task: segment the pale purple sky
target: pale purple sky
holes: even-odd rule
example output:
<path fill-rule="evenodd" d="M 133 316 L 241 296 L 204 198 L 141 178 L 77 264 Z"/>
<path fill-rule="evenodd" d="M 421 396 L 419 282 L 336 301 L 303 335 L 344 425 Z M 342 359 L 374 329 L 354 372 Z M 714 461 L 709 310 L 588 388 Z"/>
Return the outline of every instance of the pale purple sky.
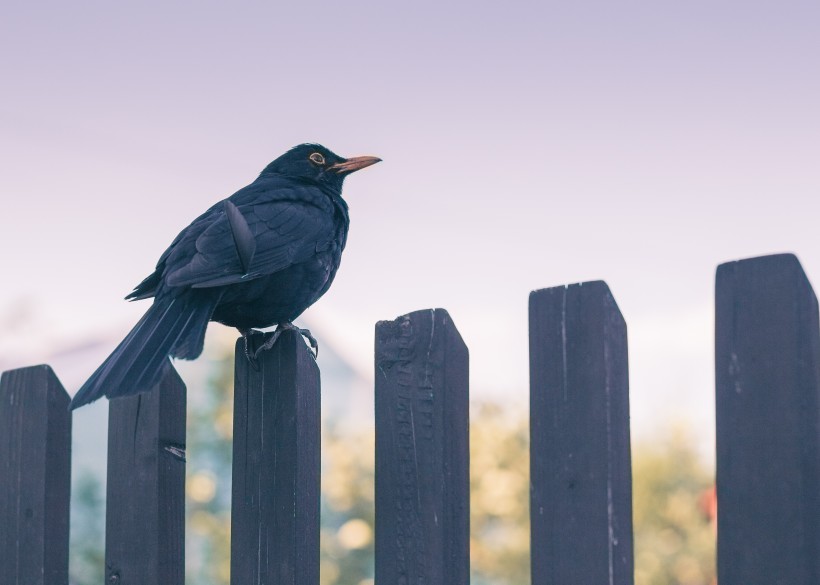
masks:
<path fill-rule="evenodd" d="M 630 326 L 633 418 L 639 432 L 684 417 L 711 437 L 713 273 L 718 262 L 778 251 L 796 251 L 810 275 L 820 277 L 820 2 L 802 2 L 696 2 L 292 3 L 140 2 L 3 3 L 0 9 L 0 162 L 2 285 L 0 289 L 0 345 L 14 365 L 43 361 L 55 347 L 119 329 L 124 334 L 145 308 L 120 300 L 148 272 L 173 236 L 205 208 L 251 181 L 268 161 L 296 143 L 316 140 L 344 155 L 378 154 L 385 162 L 350 178 L 345 192 L 351 208 L 351 236 L 339 276 L 329 294 L 306 315 L 336 339 L 344 339 L 369 369 L 374 321 L 431 306 L 447 307 L 471 349 L 474 392 L 527 400 L 526 305 L 529 290 L 590 279 L 607 279 Z M 46 340 L 33 340 L 36 326 Z"/>

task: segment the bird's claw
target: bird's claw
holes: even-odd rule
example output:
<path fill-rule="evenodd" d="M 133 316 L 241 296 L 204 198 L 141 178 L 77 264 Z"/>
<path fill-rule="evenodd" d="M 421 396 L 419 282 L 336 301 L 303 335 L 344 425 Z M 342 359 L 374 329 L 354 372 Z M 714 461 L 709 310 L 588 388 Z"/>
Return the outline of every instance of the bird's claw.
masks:
<path fill-rule="evenodd" d="M 308 329 L 298 329 L 299 332 L 308 343 L 312 351 L 314 359 L 318 358 L 319 346 L 318 341 L 311 333 Z"/>
<path fill-rule="evenodd" d="M 247 360 L 255 371 L 259 371 L 259 366 L 255 356 L 256 356 L 257 352 L 251 352 L 251 336 L 258 332 L 252 329 L 239 329 L 244 341 L 244 352 Z"/>
<path fill-rule="evenodd" d="M 273 332 L 263 333 L 267 338 L 264 343 L 254 350 L 251 350 L 251 344 L 250 339 L 253 334 L 258 332 L 251 330 L 239 330 L 243 336 L 245 353 L 246 357 L 255 370 L 259 371 L 258 358 L 262 352 L 271 349 L 279 338 L 283 331 L 288 330 L 295 330 L 305 339 L 311 348 L 311 352 L 314 358 L 318 357 L 318 342 L 308 329 L 299 328 L 291 323 L 280 323 Z"/>

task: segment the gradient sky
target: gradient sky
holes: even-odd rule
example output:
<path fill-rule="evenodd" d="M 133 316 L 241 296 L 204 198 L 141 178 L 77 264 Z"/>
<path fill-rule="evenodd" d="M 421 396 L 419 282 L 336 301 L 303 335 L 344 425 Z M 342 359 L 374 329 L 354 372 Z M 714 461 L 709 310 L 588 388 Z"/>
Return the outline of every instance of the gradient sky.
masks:
<path fill-rule="evenodd" d="M 152 267 L 173 236 L 205 208 L 251 181 L 266 163 L 294 144 L 316 140 L 344 155 L 378 154 L 385 162 L 348 179 L 345 191 L 352 217 L 350 240 L 339 275 L 330 293 L 305 315 L 328 337 L 343 341 L 363 369 L 370 369 L 374 322 L 433 305 L 448 308 L 471 350 L 473 392 L 527 400 L 526 302 L 529 290 L 584 280 L 606 279 L 630 326 L 633 422 L 639 434 L 682 418 L 712 437 L 712 300 L 714 269 L 721 261 L 781 251 L 796 251 L 810 276 L 820 274 L 820 3 L 814 1 L 745 1 L 292 3 L 140 2 L 4 2 L 0 8 L 0 165 L 2 284 L 0 288 L 0 349 L 13 366 L 44 361 L 56 348 L 98 336 L 125 333 L 145 308 L 120 300 Z"/>

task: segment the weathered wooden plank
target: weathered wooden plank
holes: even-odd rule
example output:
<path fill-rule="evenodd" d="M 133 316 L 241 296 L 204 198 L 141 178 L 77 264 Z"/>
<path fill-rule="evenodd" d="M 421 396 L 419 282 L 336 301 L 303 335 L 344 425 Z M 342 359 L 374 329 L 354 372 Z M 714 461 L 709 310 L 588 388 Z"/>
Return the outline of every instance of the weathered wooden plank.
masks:
<path fill-rule="evenodd" d="M 71 444 L 71 414 L 68 408 L 70 399 L 50 367 L 42 365 L 3 372 L 0 382 L 0 584 L 66 585 L 68 581 L 68 556 Z"/>
<path fill-rule="evenodd" d="M 273 584 L 280 585 L 315 585 L 319 582 L 320 427 L 320 379 L 317 365 L 301 336 L 296 331 L 285 331 L 271 349 L 260 354 L 257 364 L 251 364 L 244 355 L 244 341 L 239 339 L 236 346 L 231 547 L 231 583 L 235 585 Z"/>
<path fill-rule="evenodd" d="M 531 551 L 533 585 L 576 585 L 627 584 L 633 583 L 633 554 L 627 339 L 624 320 L 606 284 L 596 281 L 535 291 L 529 297 L 531 389 Z"/>
<path fill-rule="evenodd" d="M 184 585 L 185 440 L 186 410 L 186 388 L 173 367 L 167 376 L 150 392 L 110 400 L 109 407 L 105 572 L 107 585 Z"/>
<path fill-rule="evenodd" d="M 811 585 L 820 584 L 820 382 L 820 331 L 816 296 L 796 257 L 786 254 L 744 260 L 721 265 L 716 272 L 716 391 L 718 534 L 718 578 L 720 583 Z"/>
<path fill-rule="evenodd" d="M 375 583 L 405 585 L 466 585 L 469 581 L 469 376 L 468 351 L 448 313 L 442 309 L 417 311 L 392 321 L 379 322 L 376 327 L 375 375 L 376 445 L 376 512 Z"/>

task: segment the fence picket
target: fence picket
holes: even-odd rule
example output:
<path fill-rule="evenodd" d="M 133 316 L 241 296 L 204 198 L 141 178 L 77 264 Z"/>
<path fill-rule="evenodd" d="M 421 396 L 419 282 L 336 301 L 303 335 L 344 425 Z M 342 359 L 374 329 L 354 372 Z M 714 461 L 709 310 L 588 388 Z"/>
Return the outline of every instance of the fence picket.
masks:
<path fill-rule="evenodd" d="M 716 389 L 718 531 L 718 578 L 720 583 L 814 585 L 820 584 L 820 334 L 817 299 L 796 257 L 786 254 L 726 263 L 718 268 L 716 282 Z"/>
<path fill-rule="evenodd" d="M 255 366 L 244 355 L 244 341 L 240 338 L 236 344 L 234 408 L 231 567 L 231 583 L 238 585 L 273 583 L 277 585 L 319 585 L 320 427 L 320 383 L 318 367 L 300 334 L 289 329 L 283 333 L 271 349 L 261 353 Z"/>
<path fill-rule="evenodd" d="M 627 585 L 633 583 L 633 555 L 627 345 L 625 323 L 607 285 L 598 281 L 534 291 L 530 296 L 531 440 L 531 556 L 533 585 L 557 584 L 561 583 Z"/>
<path fill-rule="evenodd" d="M 107 585 L 184 585 L 185 432 L 186 418 L 186 387 L 172 367 L 169 374 L 150 392 L 110 400 L 109 405 L 105 572 Z"/>
<path fill-rule="evenodd" d="M 392 321 L 379 322 L 376 327 L 376 391 L 376 514 L 375 583 L 442 585 L 466 585 L 469 581 L 469 431 L 468 351 L 449 316 L 443 309 L 416 311 Z"/>
<path fill-rule="evenodd" d="M 70 399 L 50 367 L 41 365 L 3 372 L 0 382 L 0 527 L 0 584 L 24 583 L 34 585 L 68 585 L 68 557 L 71 439 L 71 414 L 68 408 Z"/>

